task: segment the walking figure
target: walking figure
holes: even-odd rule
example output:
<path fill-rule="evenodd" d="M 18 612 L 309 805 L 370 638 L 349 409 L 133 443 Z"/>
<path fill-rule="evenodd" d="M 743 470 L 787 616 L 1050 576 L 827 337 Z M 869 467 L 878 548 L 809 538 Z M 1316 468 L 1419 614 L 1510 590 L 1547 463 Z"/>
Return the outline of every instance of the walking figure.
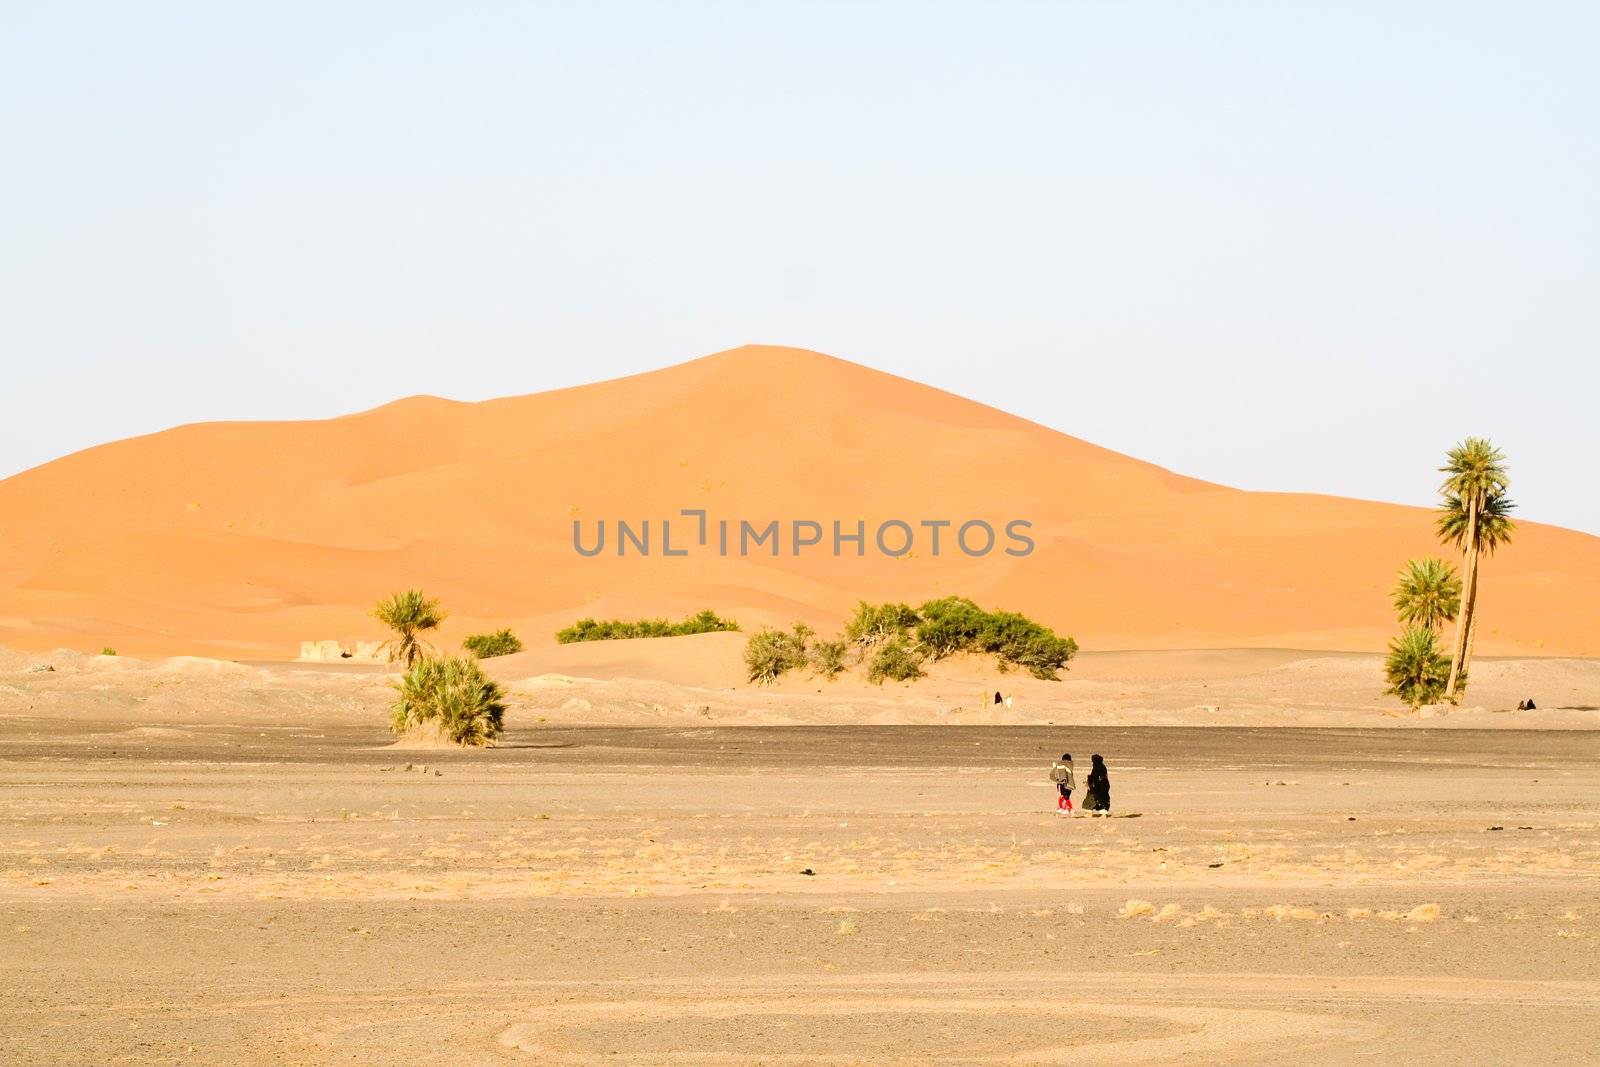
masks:
<path fill-rule="evenodd" d="M 1071 795 L 1075 786 L 1075 777 L 1071 754 L 1064 753 L 1059 760 L 1053 761 L 1049 777 L 1056 785 L 1058 792 L 1058 801 L 1057 810 L 1070 815 L 1073 811 Z"/>
<path fill-rule="evenodd" d="M 1104 761 L 1100 755 L 1096 754 L 1092 756 L 1092 767 L 1087 779 L 1084 805 L 1085 811 L 1104 812 L 1109 814 L 1111 807 L 1111 801 L 1109 777 Z"/>

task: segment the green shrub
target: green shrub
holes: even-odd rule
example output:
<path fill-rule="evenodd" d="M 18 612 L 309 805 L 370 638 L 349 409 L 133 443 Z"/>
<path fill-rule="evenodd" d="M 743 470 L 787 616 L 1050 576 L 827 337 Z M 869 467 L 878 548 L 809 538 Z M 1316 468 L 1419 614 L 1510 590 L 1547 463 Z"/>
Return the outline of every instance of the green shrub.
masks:
<path fill-rule="evenodd" d="M 1051 630 L 1018 613 L 1001 611 L 986 614 L 973 647 L 978 651 L 994 654 L 1003 661 L 1027 669 L 1036 677 L 1048 680 L 1058 680 L 1058 673 L 1078 651 L 1077 643 L 1071 638 L 1060 638 Z"/>
<path fill-rule="evenodd" d="M 820 641 L 814 644 L 810 651 L 810 663 L 814 672 L 831 679 L 835 677 L 845 669 L 846 644 L 842 641 Z"/>
<path fill-rule="evenodd" d="M 968 598 L 947 597 L 924 604 L 919 611 L 920 621 L 916 627 L 917 646 L 927 656 L 936 660 L 958 652 L 977 652 L 996 655 L 1001 672 L 1012 666 L 1022 667 L 1041 679 L 1054 680 L 1079 649 L 1074 639 L 1060 637 L 1051 630 L 1019 613 L 1002 611 L 988 613 Z"/>
<path fill-rule="evenodd" d="M 980 633 L 989 617 L 975 602 L 962 597 L 948 597 L 926 603 L 918 610 L 919 620 L 916 626 L 917 645 L 930 657 L 936 660 L 958 652 L 974 649 Z"/>
<path fill-rule="evenodd" d="M 869 659 L 868 680 L 881 685 L 886 680 L 904 681 L 921 677 L 924 673 L 916 656 L 903 638 L 893 637 L 879 645 Z"/>
<path fill-rule="evenodd" d="M 1391 641 L 1385 663 L 1385 671 L 1388 682 L 1386 692 L 1398 696 L 1414 708 L 1439 701 L 1445 694 L 1451 665 L 1449 657 L 1438 649 L 1433 630 L 1427 627 L 1412 627 Z M 1458 680 L 1458 685 L 1465 686 L 1465 675 Z"/>
<path fill-rule="evenodd" d="M 492 658 L 522 652 L 524 645 L 508 627 L 491 633 L 470 635 L 463 640 L 463 647 L 481 659 Z"/>
<path fill-rule="evenodd" d="M 846 626 L 844 635 L 847 642 L 864 648 L 893 637 L 905 635 L 918 621 L 918 614 L 906 604 L 890 602 L 874 605 L 861 600 L 858 604 L 855 614 Z"/>
<path fill-rule="evenodd" d="M 101 656 L 116 656 L 117 652 L 114 648 L 108 647 L 103 647 L 100 653 Z"/>
<path fill-rule="evenodd" d="M 712 632 L 739 631 L 739 624 L 731 618 L 723 618 L 708 609 L 675 623 L 662 619 L 626 620 L 597 620 L 587 617 L 557 632 L 558 643 L 574 643 L 586 641 L 679 636 Z"/>
<path fill-rule="evenodd" d="M 1028 637 L 1010 651 L 1002 663 L 1009 661 L 1027 670 L 1035 677 L 1046 680 L 1059 680 L 1059 673 L 1078 652 L 1078 646 L 1072 638 L 1062 638 L 1047 629 L 1041 628 L 1041 632 Z"/>
<path fill-rule="evenodd" d="M 969 598 L 951 596 L 929 601 L 916 610 L 899 603 L 872 604 L 860 602 L 845 631 L 846 639 L 860 648 L 864 657 L 873 646 L 889 640 L 902 639 L 914 633 L 914 652 L 920 657 L 935 661 L 963 651 L 996 655 L 1001 672 L 1014 665 L 1025 669 L 1038 678 L 1054 680 L 1079 649 L 1072 638 L 1063 638 L 1025 616 L 1012 612 L 987 612 Z"/>
<path fill-rule="evenodd" d="M 792 631 L 765 629 L 751 636 L 747 642 L 744 656 L 749 680 L 754 683 L 769 684 L 786 672 L 804 666 L 807 661 L 807 641 L 812 631 L 803 624 L 797 624 Z"/>
<path fill-rule="evenodd" d="M 395 684 L 398 697 L 391 707 L 391 728 L 397 735 L 427 724 L 434 724 L 456 744 L 482 746 L 492 743 L 501 731 L 505 707 L 503 693 L 498 684 L 486 676 L 475 658 L 419 658 Z"/>

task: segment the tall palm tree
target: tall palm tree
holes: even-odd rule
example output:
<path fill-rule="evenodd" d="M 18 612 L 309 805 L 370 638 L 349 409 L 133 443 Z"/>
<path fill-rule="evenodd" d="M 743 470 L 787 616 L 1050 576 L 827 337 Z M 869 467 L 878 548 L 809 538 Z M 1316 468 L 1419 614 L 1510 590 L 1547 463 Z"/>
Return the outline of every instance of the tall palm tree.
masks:
<path fill-rule="evenodd" d="M 1421 627 L 1438 634 L 1444 624 L 1456 618 L 1462 583 L 1445 560 L 1430 558 L 1410 560 L 1400 573 L 1392 594 L 1392 602 L 1398 619 L 1404 627 Z"/>
<path fill-rule="evenodd" d="M 1515 530 L 1515 523 L 1509 516 L 1515 505 L 1503 491 L 1490 494 L 1484 501 L 1478 519 L 1476 543 L 1478 556 L 1492 555 L 1497 548 L 1511 540 Z M 1465 551 L 1468 535 L 1468 508 L 1458 495 L 1447 493 L 1436 523 L 1437 532 L 1441 540 Z M 1475 574 L 1472 588 L 1468 590 L 1466 640 L 1460 663 L 1460 673 L 1466 675 L 1473 653 L 1477 623 L 1476 601 L 1477 583 Z"/>
<path fill-rule="evenodd" d="M 408 669 L 430 648 L 420 635 L 438 627 L 446 617 L 437 600 L 427 597 L 421 590 L 411 589 L 403 592 L 395 593 L 378 602 L 371 614 L 393 632 L 393 636 L 383 643 L 391 661 L 403 661 Z"/>
<path fill-rule="evenodd" d="M 1488 502 L 1493 498 L 1500 500 L 1501 518 L 1506 524 L 1511 521 L 1503 515 L 1512 506 L 1505 496 L 1509 483 L 1504 454 L 1484 438 L 1469 437 L 1448 450 L 1446 465 L 1439 470 L 1447 475 L 1440 489 L 1445 498 L 1437 525 L 1441 539 L 1455 542 L 1463 551 L 1462 581 L 1449 676 L 1444 694 L 1446 699 L 1455 700 L 1467 653 L 1468 635 L 1474 621 L 1472 614 L 1476 595 L 1480 552 L 1484 547 L 1484 529 Z"/>

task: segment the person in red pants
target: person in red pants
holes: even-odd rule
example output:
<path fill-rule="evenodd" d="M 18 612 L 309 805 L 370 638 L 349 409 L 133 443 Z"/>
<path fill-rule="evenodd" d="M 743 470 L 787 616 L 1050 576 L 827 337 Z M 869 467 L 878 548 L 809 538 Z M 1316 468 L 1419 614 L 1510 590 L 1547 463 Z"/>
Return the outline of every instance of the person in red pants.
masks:
<path fill-rule="evenodd" d="M 1059 760 L 1053 761 L 1049 777 L 1056 785 L 1058 792 L 1058 801 L 1057 810 L 1070 815 L 1073 811 L 1071 796 L 1075 785 L 1075 779 L 1071 754 L 1064 753 Z"/>

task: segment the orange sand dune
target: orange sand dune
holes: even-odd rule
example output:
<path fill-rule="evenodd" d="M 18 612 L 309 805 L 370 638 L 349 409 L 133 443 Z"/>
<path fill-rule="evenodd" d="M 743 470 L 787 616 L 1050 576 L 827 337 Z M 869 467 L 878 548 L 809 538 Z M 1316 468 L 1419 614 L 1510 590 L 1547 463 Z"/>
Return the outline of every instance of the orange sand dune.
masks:
<path fill-rule="evenodd" d="M 113 646 L 128 653 L 293 658 L 302 639 L 378 637 L 366 609 L 388 590 L 420 584 L 453 610 L 442 637 L 448 645 L 475 629 L 511 625 L 536 642 L 579 615 L 681 614 L 709 606 L 754 625 L 801 618 L 830 631 L 858 598 L 914 600 L 955 592 L 1035 615 L 1090 648 L 1263 647 L 1376 650 L 1393 630 L 1386 591 L 1407 556 L 1438 552 L 1428 510 L 1318 496 L 1245 492 L 1182 477 L 945 392 L 805 350 L 748 346 L 643 375 L 566 390 L 471 404 L 419 397 L 331 421 L 195 424 L 83 451 L 0 482 L 0 644 L 29 648 Z M 1514 544 L 1486 566 L 1479 652 L 1600 656 L 1600 537 L 1524 522 Z M 826 530 L 822 547 L 724 558 L 695 544 L 687 507 L 724 519 L 756 523 L 812 518 Z M 976 559 L 955 551 L 950 528 L 936 557 L 922 528 L 912 555 L 882 556 L 871 543 L 879 522 L 986 519 L 1001 533 L 995 551 Z M 652 520 L 651 556 L 616 555 L 614 522 Z M 831 555 L 832 521 L 867 521 L 867 555 Z M 1004 523 L 1027 519 L 1037 548 L 1024 559 L 1005 555 Z M 575 517 L 591 544 L 600 519 L 609 527 L 605 553 L 584 559 L 572 548 Z M 689 556 L 662 557 L 660 521 L 673 516 L 673 543 Z"/>

